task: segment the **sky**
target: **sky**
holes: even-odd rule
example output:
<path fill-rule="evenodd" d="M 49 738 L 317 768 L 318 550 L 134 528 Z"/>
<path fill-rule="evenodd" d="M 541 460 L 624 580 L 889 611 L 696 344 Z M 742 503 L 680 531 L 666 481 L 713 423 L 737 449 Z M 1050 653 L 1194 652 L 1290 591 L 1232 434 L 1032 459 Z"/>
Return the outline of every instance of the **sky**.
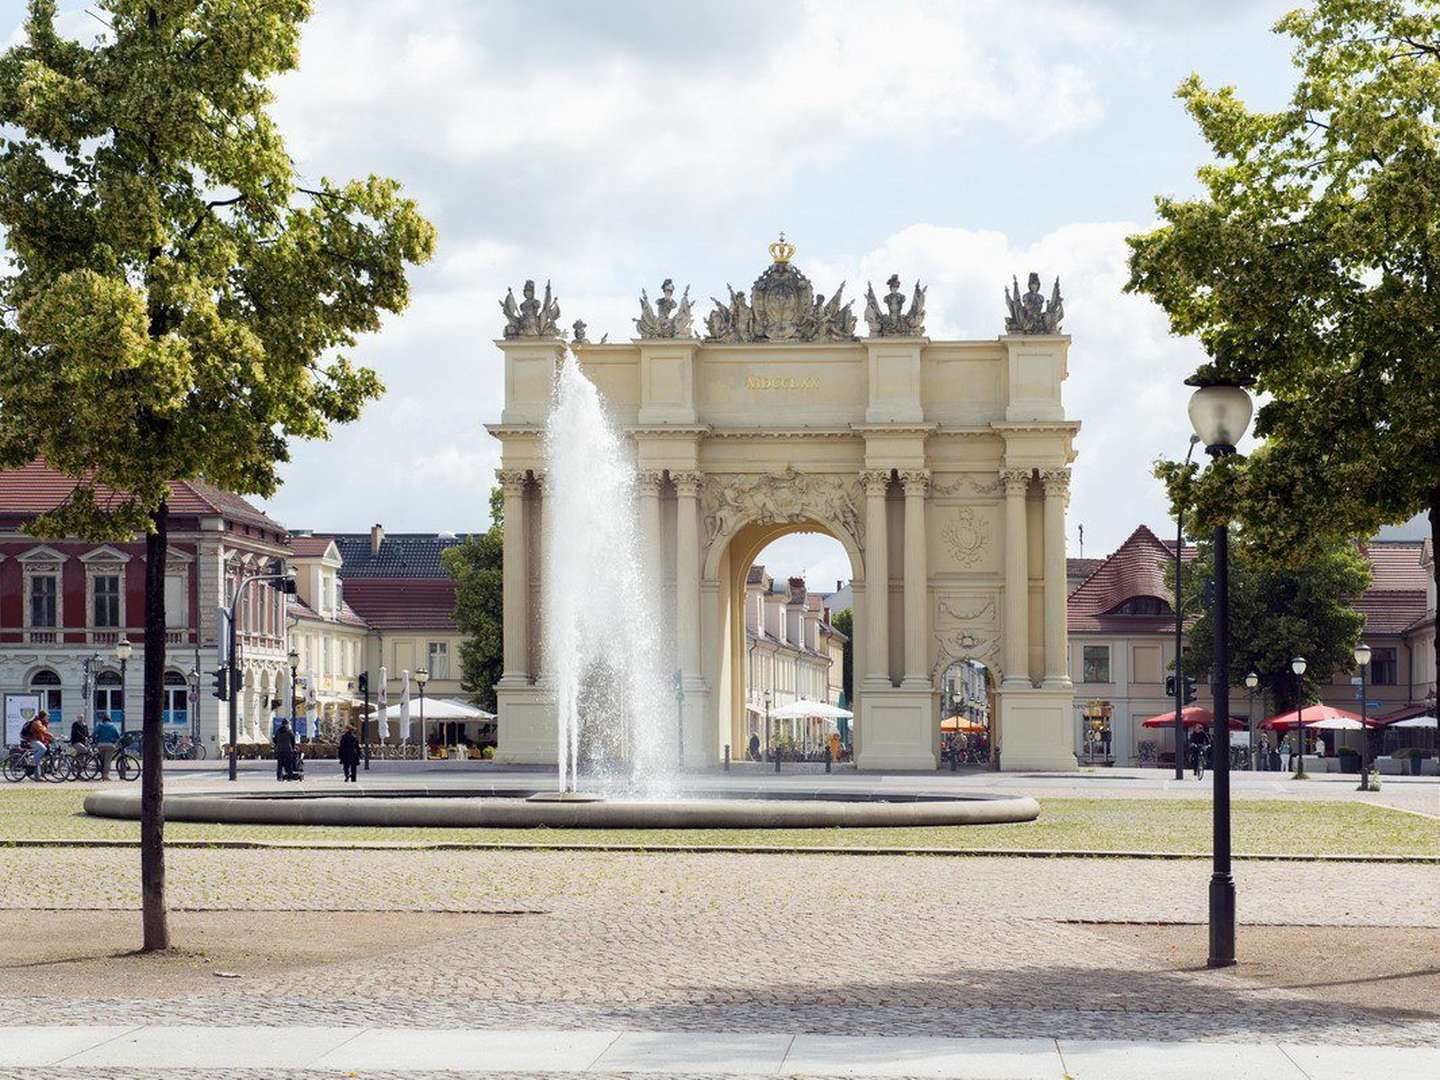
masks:
<path fill-rule="evenodd" d="M 895 273 L 927 284 L 927 331 L 932 338 L 989 338 L 1003 329 L 1002 286 L 1032 270 L 1061 280 L 1071 345 L 1066 411 L 1083 423 L 1073 467 L 1069 554 L 1105 555 L 1143 523 L 1166 535 L 1172 527 L 1150 464 L 1187 449 L 1186 377 L 1201 360 L 1196 343 L 1171 337 L 1162 313 L 1145 298 L 1124 295 L 1126 236 L 1151 226 L 1156 194 L 1190 195 L 1207 151 L 1172 92 L 1192 70 L 1263 108 L 1283 104 L 1293 83 L 1288 44 L 1268 29 L 1296 0 L 1091 0 L 1069 3 L 968 0 L 951 4 L 783 0 L 668 3 L 444 0 L 317 0 L 297 71 L 277 79 L 274 112 L 303 174 L 340 180 L 375 173 L 399 179 L 439 230 L 436 258 L 414 273 L 412 305 L 349 354 L 380 372 L 388 393 L 326 442 L 297 443 L 269 512 L 292 529 L 468 532 L 485 527 L 499 447 L 482 426 L 499 418 L 503 394 L 500 297 L 527 278 L 553 281 L 565 325 L 584 317 L 592 338 L 629 339 L 639 291 L 670 276 L 702 298 L 748 284 L 768 265 L 766 246 L 782 228 L 799 249 L 794 262 L 827 294 L 844 278 L 851 296 Z M 813 587 L 829 589 L 850 570 L 836 542 L 792 536 L 764 554 L 776 576 L 805 571 Z M 89 38 L 100 26 L 81 4 L 60 2 L 67 32 Z M 0 33 L 18 38 L 24 5 L 0 0 Z"/>

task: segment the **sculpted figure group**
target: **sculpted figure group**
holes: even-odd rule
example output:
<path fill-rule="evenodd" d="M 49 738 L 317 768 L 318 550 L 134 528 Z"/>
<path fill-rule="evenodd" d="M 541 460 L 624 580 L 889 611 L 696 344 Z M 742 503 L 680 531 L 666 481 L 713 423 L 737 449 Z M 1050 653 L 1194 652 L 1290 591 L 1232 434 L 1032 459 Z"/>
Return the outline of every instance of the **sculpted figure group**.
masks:
<path fill-rule="evenodd" d="M 511 288 L 500 305 L 506 318 L 505 338 L 510 339 L 525 337 L 542 338 L 560 338 L 564 335 L 557 325 L 561 312 L 557 301 L 552 298 L 550 281 L 546 284 L 543 302 L 535 298 L 535 281 L 526 279 L 522 288 L 523 300 L 517 304 Z"/>

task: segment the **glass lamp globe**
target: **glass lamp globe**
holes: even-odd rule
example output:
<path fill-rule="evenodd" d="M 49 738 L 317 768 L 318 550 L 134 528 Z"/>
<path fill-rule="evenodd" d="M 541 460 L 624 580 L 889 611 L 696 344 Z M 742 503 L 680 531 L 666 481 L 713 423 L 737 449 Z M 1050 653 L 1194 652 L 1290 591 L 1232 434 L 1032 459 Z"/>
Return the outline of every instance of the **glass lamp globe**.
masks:
<path fill-rule="evenodd" d="M 428 682 L 429 676 L 428 669 L 422 667 L 416 670 L 415 676 L 417 684 L 422 687 Z"/>
<path fill-rule="evenodd" d="M 132 652 L 132 646 L 127 637 L 121 637 L 114 646 L 114 652 L 116 659 L 122 663 L 128 661 Z"/>
<path fill-rule="evenodd" d="M 1296 656 L 1291 662 L 1292 671 L 1298 676 L 1303 675 L 1308 667 L 1307 661 L 1302 657 Z"/>
<path fill-rule="evenodd" d="M 300 661 L 300 657 L 298 651 L 292 648 L 289 652 L 287 657 L 289 665 L 292 669 L 297 669 Z"/>
<path fill-rule="evenodd" d="M 1248 689 L 1253 690 L 1257 688 L 1260 680 L 1258 674 L 1252 671 L 1245 678 L 1245 684 Z"/>
<path fill-rule="evenodd" d="M 1366 643 L 1362 641 L 1354 648 L 1354 657 L 1358 666 L 1365 667 L 1370 663 L 1372 652 L 1371 648 Z"/>
<path fill-rule="evenodd" d="M 1230 385 L 1201 386 L 1192 394 L 1188 407 L 1189 418 L 1196 433 L 1208 449 L 1233 450 L 1248 429 L 1253 413 L 1252 397 L 1242 387 Z"/>

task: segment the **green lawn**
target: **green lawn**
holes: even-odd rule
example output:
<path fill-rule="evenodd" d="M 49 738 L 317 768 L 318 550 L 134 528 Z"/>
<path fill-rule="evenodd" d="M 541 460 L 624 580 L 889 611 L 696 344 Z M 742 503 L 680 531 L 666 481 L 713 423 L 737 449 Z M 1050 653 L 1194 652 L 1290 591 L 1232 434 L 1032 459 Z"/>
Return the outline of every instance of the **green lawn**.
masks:
<path fill-rule="evenodd" d="M 178 840 L 362 840 L 548 844 L 828 847 L 939 848 L 962 850 L 1005 849 L 1207 852 L 1210 840 L 1210 803 L 1202 800 L 1043 799 L 1041 817 L 1033 823 L 960 827 L 872 829 L 756 830 L 615 830 L 383 828 L 169 824 L 166 836 Z M 1281 854 L 1440 855 L 1440 821 L 1365 804 L 1242 800 L 1234 803 L 1233 835 L 1235 852 Z M 23 838 L 138 838 L 138 823 L 88 817 L 82 812 L 83 791 L 66 787 L 0 786 L 0 841 Z"/>

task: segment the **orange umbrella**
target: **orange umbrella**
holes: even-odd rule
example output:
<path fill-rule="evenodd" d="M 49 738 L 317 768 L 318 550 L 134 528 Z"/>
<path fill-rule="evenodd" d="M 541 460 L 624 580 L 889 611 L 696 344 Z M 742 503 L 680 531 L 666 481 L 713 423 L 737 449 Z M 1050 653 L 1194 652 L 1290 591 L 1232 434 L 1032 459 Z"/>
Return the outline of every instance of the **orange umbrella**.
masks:
<path fill-rule="evenodd" d="M 1319 721 L 1340 718 L 1350 719 L 1359 722 L 1362 718 L 1356 713 L 1333 706 L 1322 704 L 1306 705 L 1300 712 L 1302 723 L 1307 725 Z M 1289 731 L 1295 727 L 1297 715 L 1296 710 L 1289 710 L 1266 719 L 1260 724 L 1262 728 L 1278 731 Z M 1366 727 L 1378 726 L 1375 721 L 1366 719 Z"/>
<path fill-rule="evenodd" d="M 1191 705 L 1182 708 L 1182 725 L 1187 728 L 1202 727 L 1210 727 L 1214 721 L 1213 710 L 1199 705 Z M 1175 713 L 1171 711 L 1146 718 L 1141 725 L 1148 728 L 1159 728 L 1174 727 Z M 1246 727 L 1244 719 L 1231 715 L 1229 727 L 1233 730 L 1242 730 Z"/>
<path fill-rule="evenodd" d="M 986 732 L 988 728 L 984 724 L 955 715 L 941 719 L 940 728 L 941 732 L 956 732 L 973 734 Z"/>

